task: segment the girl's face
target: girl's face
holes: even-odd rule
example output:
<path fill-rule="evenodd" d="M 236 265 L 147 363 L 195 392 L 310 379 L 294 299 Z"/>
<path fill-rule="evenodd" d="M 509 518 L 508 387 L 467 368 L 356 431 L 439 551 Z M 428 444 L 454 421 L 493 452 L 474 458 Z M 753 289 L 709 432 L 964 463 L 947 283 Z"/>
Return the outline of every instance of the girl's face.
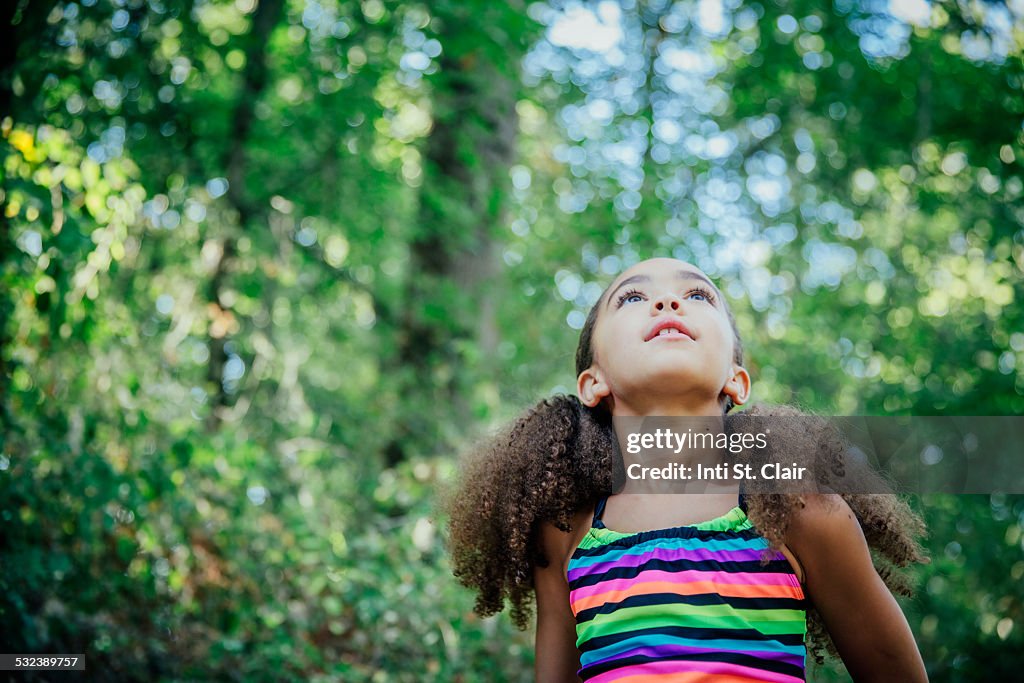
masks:
<path fill-rule="evenodd" d="M 734 362 L 734 333 L 720 292 L 696 266 L 674 259 L 660 258 L 642 262 L 628 269 L 618 277 L 601 300 L 592 339 L 593 363 L 579 375 L 578 386 L 581 400 L 592 408 L 607 398 L 613 414 L 653 414 L 650 410 L 674 410 L 678 414 L 722 414 L 722 396 L 730 396 L 737 405 L 744 403 L 749 395 L 750 379 L 745 369 Z"/>

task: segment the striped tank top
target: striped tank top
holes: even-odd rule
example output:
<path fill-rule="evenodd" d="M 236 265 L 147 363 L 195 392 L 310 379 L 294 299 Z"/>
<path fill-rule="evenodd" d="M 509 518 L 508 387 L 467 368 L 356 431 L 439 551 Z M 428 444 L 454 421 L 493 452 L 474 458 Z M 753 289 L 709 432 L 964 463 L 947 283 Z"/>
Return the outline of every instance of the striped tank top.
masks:
<path fill-rule="evenodd" d="M 806 602 L 802 587 L 784 554 L 776 552 L 765 566 L 760 560 L 769 543 L 754 530 L 741 495 L 739 505 L 720 517 L 694 525 L 628 534 L 606 529 L 601 519 L 607 499 L 602 499 L 595 508 L 594 523 L 569 560 L 568 575 L 571 607 L 576 618 L 581 680 L 597 683 L 658 683 L 744 683 L 752 681 L 783 683 L 805 681 Z"/>

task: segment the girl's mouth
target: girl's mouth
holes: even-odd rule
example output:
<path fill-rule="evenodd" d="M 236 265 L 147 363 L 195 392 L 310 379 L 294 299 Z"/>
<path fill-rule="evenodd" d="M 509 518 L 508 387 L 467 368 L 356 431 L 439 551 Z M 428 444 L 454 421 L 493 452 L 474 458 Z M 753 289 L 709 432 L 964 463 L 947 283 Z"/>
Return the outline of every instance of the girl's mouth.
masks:
<path fill-rule="evenodd" d="M 677 339 L 694 339 L 692 334 L 682 321 L 676 318 L 663 318 L 656 322 L 645 337 L 644 341 L 650 341 L 656 338 Z"/>

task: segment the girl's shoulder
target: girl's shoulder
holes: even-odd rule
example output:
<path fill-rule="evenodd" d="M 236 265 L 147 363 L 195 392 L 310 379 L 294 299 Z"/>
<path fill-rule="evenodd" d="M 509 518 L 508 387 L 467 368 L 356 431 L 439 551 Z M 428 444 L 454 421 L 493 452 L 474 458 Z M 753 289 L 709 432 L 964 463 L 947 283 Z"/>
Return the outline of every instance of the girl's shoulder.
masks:
<path fill-rule="evenodd" d="M 569 561 L 572 555 L 590 529 L 595 510 L 593 505 L 575 512 L 571 520 L 571 530 L 563 531 L 550 522 L 542 522 L 539 531 L 540 546 L 548 562 L 559 566 L 563 577 L 567 575 Z"/>
<path fill-rule="evenodd" d="M 794 512 L 786 533 L 785 548 L 794 555 L 803 572 L 812 571 L 824 564 L 833 564 L 833 561 L 844 556 L 851 550 L 867 549 L 867 544 L 859 521 L 847 502 L 840 495 L 833 493 L 817 493 L 803 495 L 804 505 Z"/>
<path fill-rule="evenodd" d="M 841 531 L 851 522 L 859 528 L 856 515 L 841 495 L 835 493 L 828 492 L 824 493 L 806 493 L 801 496 L 802 504 L 793 512 L 789 528 L 790 533 L 798 535 L 809 533 L 814 534 Z"/>

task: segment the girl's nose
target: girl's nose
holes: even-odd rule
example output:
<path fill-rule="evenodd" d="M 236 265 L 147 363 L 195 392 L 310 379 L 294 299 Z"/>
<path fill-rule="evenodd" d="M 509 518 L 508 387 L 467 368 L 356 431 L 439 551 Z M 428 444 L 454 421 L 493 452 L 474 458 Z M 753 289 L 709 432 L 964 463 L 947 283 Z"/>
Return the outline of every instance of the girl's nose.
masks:
<path fill-rule="evenodd" d="M 673 311 L 677 311 L 680 309 L 681 305 L 680 299 L 672 293 L 666 293 L 652 300 L 655 313 L 661 313 L 669 310 Z"/>

